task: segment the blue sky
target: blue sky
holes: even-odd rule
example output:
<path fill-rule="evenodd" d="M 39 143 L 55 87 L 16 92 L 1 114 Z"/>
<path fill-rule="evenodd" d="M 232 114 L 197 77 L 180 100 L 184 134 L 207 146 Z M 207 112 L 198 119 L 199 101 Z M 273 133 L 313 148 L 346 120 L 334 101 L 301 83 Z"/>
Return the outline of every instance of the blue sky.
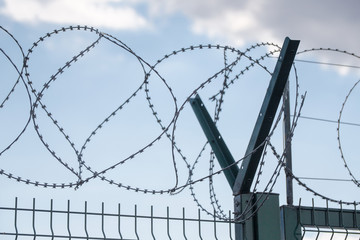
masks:
<path fill-rule="evenodd" d="M 271 42 L 281 45 L 286 36 L 301 40 L 299 50 L 324 47 L 343 50 L 360 55 L 358 23 L 360 18 L 357 12 L 360 6 L 358 1 L 349 1 L 345 4 L 337 1 L 305 1 L 297 2 L 277 0 L 270 3 L 266 1 L 209 1 L 95 0 L 87 1 L 1 0 L 0 5 L 0 25 L 14 35 L 26 52 L 42 36 L 62 27 L 82 25 L 92 26 L 119 39 L 151 65 L 164 56 L 182 48 L 204 44 L 230 45 L 242 51 L 259 42 Z M 43 101 L 79 150 L 90 133 L 140 86 L 144 79 L 142 67 L 133 55 L 103 38 L 92 50 L 63 72 L 44 94 Z M 350 90 L 360 78 L 360 58 L 333 51 L 312 51 L 297 56 L 297 60 L 304 60 L 358 66 L 354 68 L 302 62 L 296 62 L 300 95 L 307 93 L 302 112 L 303 116 L 337 121 L 342 106 Z M 144 87 L 121 111 L 94 136 L 84 152 L 86 162 L 99 171 L 125 158 L 148 144 L 162 132 L 149 108 Z M 294 134 L 293 145 L 294 173 L 300 177 L 351 179 L 338 150 L 337 124 L 300 118 Z M 157 204 L 190 207 L 197 208 L 188 188 L 176 196 L 146 195 L 125 190 L 96 179 L 89 182 L 77 190 L 41 188 L 19 183 L 4 176 L 0 180 L 3 192 L 1 203 L 9 203 L 16 196 L 26 199 L 36 198 L 81 201 L 91 199 L 95 202 Z M 223 111 L 218 126 L 235 159 L 242 159 L 264 95 L 270 75 L 259 67 L 254 67 L 227 90 Z M 76 177 L 53 158 L 42 144 L 31 123 L 27 130 L 16 144 L 1 156 L 1 168 L 23 178 L 52 183 L 66 183 L 76 181 Z M 195 49 L 172 56 L 160 63 L 156 69 L 171 87 L 180 107 L 194 89 L 224 67 L 224 50 Z M 173 165 L 170 141 L 164 137 L 141 155 L 109 172 L 107 176 L 127 185 L 149 189 L 168 189 L 174 187 L 176 176 Z M 53 36 L 40 43 L 30 55 L 29 69 L 34 88 L 39 89 L 68 61 L 95 41 L 99 35 L 89 31 L 68 31 Z M 2 150 L 21 130 L 28 118 L 29 106 L 24 85 L 20 84 L 1 112 Z M 192 165 L 206 140 L 189 105 L 185 104 L 176 125 L 176 142 Z M 73 149 L 40 108 L 37 115 L 41 133 L 54 151 L 72 167 L 77 168 L 77 158 Z M 175 109 L 169 90 L 160 78 L 152 74 L 149 81 L 149 90 L 155 107 L 165 126 L 171 122 Z M 350 182 L 303 180 L 308 186 L 331 198 L 347 201 L 358 201 L 359 188 Z M 341 125 L 340 138 L 344 156 L 354 176 L 360 179 L 357 139 L 359 126 Z M 360 114 L 357 107 L 359 91 L 356 86 L 347 100 L 341 121 L 360 124 Z M 6 95 L 17 77 L 16 72 L 2 54 L 1 59 L 2 84 L 1 99 Z M 214 179 L 217 194 L 225 210 L 232 209 L 232 195 L 223 175 L 216 175 Z M 22 61 L 21 53 L 6 33 L 1 31 L 1 47 L 20 68 Z M 215 110 L 215 102 L 207 100 L 222 88 L 221 76 L 199 92 L 210 112 Z M 195 185 L 195 190 L 202 205 L 210 211 L 208 181 Z M 209 175 L 209 147 L 206 152 L 197 165 L 193 178 L 200 178 Z M 276 165 L 276 158 L 269 156 L 259 187 L 263 190 Z M 179 185 L 186 183 L 188 170 L 179 155 L 175 154 Z M 295 183 L 295 203 L 302 197 L 304 205 L 309 205 L 313 196 Z M 284 176 L 282 172 L 273 191 L 280 193 L 280 202 L 285 205 Z M 280 124 L 272 139 L 278 150 L 282 150 L 282 128 Z M 249 52 L 252 57 L 260 56 L 274 48 L 267 46 Z M 294 69 L 290 78 L 292 109 L 295 105 Z M 249 63 L 245 60 L 234 68 L 233 77 Z M 264 62 L 269 69 L 273 69 L 276 59 L 271 57 Z M 236 54 L 226 51 L 228 63 L 235 60 Z M 317 204 L 325 205 L 320 198 Z"/>

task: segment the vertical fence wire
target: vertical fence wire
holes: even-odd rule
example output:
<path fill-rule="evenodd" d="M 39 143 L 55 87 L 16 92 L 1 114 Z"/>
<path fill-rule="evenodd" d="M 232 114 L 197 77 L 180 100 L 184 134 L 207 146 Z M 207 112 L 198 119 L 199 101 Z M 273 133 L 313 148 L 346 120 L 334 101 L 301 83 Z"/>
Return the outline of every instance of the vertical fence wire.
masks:
<path fill-rule="evenodd" d="M 138 224 L 137 219 L 138 221 L 137 214 L 137 205 L 135 205 L 135 212 L 134 216 L 135 226 L 135 234 L 137 238 L 137 240 L 139 240 L 138 230 L 138 226 L 137 222 Z"/>
<path fill-rule="evenodd" d="M 332 240 L 334 236 L 335 232 L 333 227 L 331 226 L 329 216 L 329 211 L 328 200 L 326 200 L 326 210 L 325 214 L 326 218 L 325 217 L 326 222 L 326 226 L 328 226 L 331 231 L 331 235 L 330 240 Z"/>
<path fill-rule="evenodd" d="M 85 201 L 84 208 L 85 206 L 84 213 L 84 230 L 86 235 L 86 239 L 88 240 L 89 238 L 89 236 L 87 228 L 87 201 Z"/>
<path fill-rule="evenodd" d="M 199 208 L 198 211 L 198 228 L 199 236 L 200 240 L 204 240 L 203 239 L 201 235 L 201 213 Z"/>
<path fill-rule="evenodd" d="M 186 233 L 186 226 L 185 221 L 186 223 L 185 218 L 185 208 L 183 208 L 183 217 L 182 221 L 183 225 L 183 235 L 185 240 L 187 240 Z"/>
<path fill-rule="evenodd" d="M 104 227 L 105 229 L 104 224 L 105 226 L 104 219 L 104 202 L 102 202 L 102 206 L 101 219 L 101 223 L 102 233 L 105 240 L 106 238 L 105 230 Z"/>
<path fill-rule="evenodd" d="M 300 220 L 301 218 L 301 199 L 299 199 L 299 207 L 300 211 L 299 209 L 298 214 L 297 218 L 298 217 L 297 221 L 299 224 L 301 229 L 303 229 L 303 234 L 301 234 L 301 240 L 303 240 L 305 236 L 306 232 L 306 229 L 302 224 Z"/>
<path fill-rule="evenodd" d="M 71 240 L 72 237 L 70 229 L 70 200 L 68 200 L 67 209 L 67 228 L 69 239 L 70 240 Z"/>
<path fill-rule="evenodd" d="M 118 204 L 118 231 L 120 239 L 123 239 L 121 231 L 121 219 L 120 221 L 121 215 L 121 206 L 122 205 Z"/>
<path fill-rule="evenodd" d="M 346 240 L 348 238 L 349 232 L 347 228 L 344 228 L 343 212 L 342 200 L 341 202 L 340 200 L 340 226 L 345 229 L 346 234 L 345 235 L 345 239 L 343 240 Z"/>
<path fill-rule="evenodd" d="M 218 240 L 217 235 L 217 230 L 216 221 L 217 223 L 216 218 L 216 213 L 215 210 L 213 215 L 214 217 L 213 216 L 214 222 L 214 228 L 213 226 L 214 232 L 214 238 L 217 240 Z"/>
<path fill-rule="evenodd" d="M 16 236 L 15 240 L 19 239 L 18 238 L 18 234 L 17 219 L 17 213 L 18 203 L 18 199 L 16 196 L 15 200 L 15 204 L 14 215 L 14 224 Z"/>
<path fill-rule="evenodd" d="M 151 206 L 151 214 L 150 219 L 151 233 L 153 240 L 156 240 L 154 233 L 154 225 L 153 210 L 153 206 Z"/>
<path fill-rule="evenodd" d="M 173 240 L 172 239 L 170 235 L 170 220 L 169 211 L 169 207 L 167 207 L 167 219 L 166 217 L 167 223 L 167 233 L 169 240 Z"/>
<path fill-rule="evenodd" d="M 50 206 L 50 226 L 51 236 L 51 240 L 55 239 L 54 238 L 53 222 L 53 199 L 51 199 Z"/>
<path fill-rule="evenodd" d="M 34 238 L 33 239 L 35 240 L 36 239 L 36 235 L 35 220 L 35 198 L 33 198 L 33 203 L 32 216 L 32 220 L 33 234 Z"/>
<path fill-rule="evenodd" d="M 355 203 L 354 207 L 354 211 L 353 216 L 354 226 L 352 227 L 357 228 L 358 228 L 357 220 L 356 205 Z"/>
<path fill-rule="evenodd" d="M 231 229 L 232 224 L 231 215 L 231 211 L 229 211 L 229 216 L 228 214 L 229 218 L 229 239 L 232 240 L 233 240 L 232 235 L 232 227 Z"/>
<path fill-rule="evenodd" d="M 317 231 L 317 234 L 315 240 L 318 240 L 319 239 L 320 231 L 319 227 L 316 224 L 315 210 L 314 199 L 312 199 L 312 206 L 311 217 L 312 225 L 316 227 Z"/>

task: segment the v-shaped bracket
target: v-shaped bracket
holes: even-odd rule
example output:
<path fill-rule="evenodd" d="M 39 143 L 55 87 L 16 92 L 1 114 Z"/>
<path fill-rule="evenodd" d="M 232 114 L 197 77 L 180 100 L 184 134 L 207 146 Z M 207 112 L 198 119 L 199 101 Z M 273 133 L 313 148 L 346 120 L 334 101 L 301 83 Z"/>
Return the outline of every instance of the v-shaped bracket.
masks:
<path fill-rule="evenodd" d="M 299 45 L 300 41 L 296 40 L 292 40 L 287 37 L 284 41 L 280 54 L 271 79 L 265 96 L 245 154 L 245 157 L 239 170 L 230 152 L 201 100 L 199 96 L 190 100 L 191 104 L 201 126 L 221 166 L 224 170 L 225 175 L 229 183 L 233 190 L 234 195 L 249 193 L 261 157 L 265 146 L 261 145 L 266 139 L 269 133 L 280 101 Z"/>

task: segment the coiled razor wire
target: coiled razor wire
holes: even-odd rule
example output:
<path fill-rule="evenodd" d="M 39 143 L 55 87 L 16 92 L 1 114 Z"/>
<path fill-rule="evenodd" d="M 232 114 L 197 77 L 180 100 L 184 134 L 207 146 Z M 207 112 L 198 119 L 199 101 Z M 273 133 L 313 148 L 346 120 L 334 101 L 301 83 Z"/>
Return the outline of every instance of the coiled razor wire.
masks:
<path fill-rule="evenodd" d="M 20 133 L 0 153 L 0 157 L 18 141 L 28 128 L 31 121 L 37 134 L 43 145 L 52 156 L 56 160 L 77 178 L 77 182 L 65 183 L 55 183 L 51 184 L 35 180 L 25 179 L 1 169 L 0 174 L 22 183 L 45 187 L 60 188 L 78 188 L 96 178 L 118 187 L 137 192 L 156 194 L 176 194 L 189 187 L 194 200 L 204 212 L 222 219 L 229 219 L 220 206 L 213 183 L 213 176 L 221 173 L 232 166 L 215 171 L 214 154 L 210 151 L 209 162 L 209 174 L 200 178 L 192 179 L 197 164 L 208 146 L 208 142 L 204 144 L 192 166 L 175 141 L 177 121 L 189 99 L 195 96 L 201 89 L 205 88 L 212 82 L 222 77 L 223 81 L 222 88 L 209 99 L 215 101 L 214 120 L 216 124 L 220 120 L 221 112 L 225 99 L 225 92 L 254 66 L 259 67 L 271 75 L 272 73 L 261 62 L 282 50 L 278 45 L 271 43 L 259 43 L 252 46 L 243 51 L 227 46 L 209 44 L 192 46 L 171 52 L 152 65 L 146 61 L 123 42 L 110 34 L 102 32 L 95 28 L 84 26 L 75 26 L 63 27 L 46 34 L 35 41 L 26 54 L 17 40 L 10 32 L 0 26 L 1 30 L 7 34 L 15 42 L 23 57 L 23 65 L 19 68 L 1 47 L 0 52 L 11 64 L 18 74 L 17 79 L 7 96 L 1 102 L 0 109 L 4 108 L 7 102 L 21 81 L 24 85 L 29 99 L 29 117 Z M 70 136 L 47 107 L 42 100 L 53 83 L 76 62 L 80 60 L 100 43 L 100 41 L 107 41 L 128 52 L 136 58 L 142 69 L 144 79 L 137 89 L 96 127 L 87 138 L 79 150 L 75 145 Z M 141 91 L 145 92 L 147 102 L 152 114 L 161 130 L 160 134 L 147 144 L 135 152 L 100 171 L 95 171 L 85 160 L 84 155 L 87 145 L 102 128 L 107 124 L 137 96 Z M 172 162 L 175 175 L 175 185 L 167 189 L 146 189 L 121 183 L 107 177 L 107 173 L 133 159 L 153 146 L 163 138 L 167 138 L 171 143 Z M 158 72 L 157 67 L 170 58 L 184 53 L 212 49 L 223 51 L 224 61 L 224 66 L 193 90 L 183 103 L 179 103 L 172 89 L 164 77 Z M 41 88 L 37 90 L 33 83 L 29 69 L 32 53 L 42 44 L 51 37 L 70 31 L 85 31 L 95 34 L 98 38 L 59 68 Z M 253 192 L 257 192 L 257 187 L 260 182 L 260 178 L 269 146 L 272 153 L 277 159 L 278 163 L 262 194 L 255 203 L 250 202 L 242 213 L 236 213 L 236 221 L 243 221 L 253 216 L 257 210 L 253 211 L 253 206 L 261 207 L 274 187 L 282 168 L 296 180 L 305 189 L 326 200 L 344 204 L 359 204 L 359 202 L 346 202 L 329 198 L 311 189 L 285 167 L 284 151 L 280 154 L 271 142 L 271 138 L 282 117 L 283 106 L 267 139 L 255 149 L 252 154 L 264 145 L 264 150 L 257 175 Z M 42 133 L 42 129 L 37 120 L 37 113 L 41 108 L 43 111 L 66 140 L 76 155 L 78 164 L 78 170 L 72 167 L 53 150 Z M 149 84 L 149 78 L 153 75 L 159 78 L 170 94 L 174 105 L 174 113 L 168 124 L 164 124 L 156 109 L 155 104 L 152 100 Z M 194 189 L 194 185 L 205 180 L 209 179 L 209 194 L 213 210 L 207 210 L 200 202 L 196 196 Z M 293 136 L 302 107 L 304 103 L 305 95 L 299 100 L 299 85 L 297 71 L 294 63 L 294 69 L 296 80 L 296 91 L 295 106 L 289 139 Z M 343 109 L 348 98 L 352 91 L 356 86 L 358 81 L 349 92 L 344 102 L 339 116 L 338 133 L 339 149 L 346 168 L 356 185 L 360 186 L 345 160 L 340 141 L 340 121 Z M 179 182 L 179 175 L 177 165 L 176 155 L 177 153 L 188 168 L 188 177 L 185 183 Z M 299 54 L 317 51 L 333 51 L 359 58 L 356 54 L 336 49 L 324 48 L 314 48 L 297 53 Z M 251 57 L 251 51 L 261 47 L 269 47 L 276 48 L 257 58 Z M 237 70 L 234 76 L 230 75 L 243 58 L 251 62 L 241 70 Z M 229 52 L 237 54 L 235 60 L 229 62 L 227 55 Z M 83 176 L 84 169 L 92 174 L 88 177 Z M 237 160 L 234 164 L 239 164 L 245 157 Z"/>
<path fill-rule="evenodd" d="M 341 159 L 342 159 L 344 163 L 344 167 L 346 168 L 348 172 L 351 177 L 353 183 L 358 187 L 360 187 L 360 183 L 356 178 L 349 167 L 347 162 L 344 156 L 343 148 L 342 147 L 340 133 L 341 119 L 345 105 L 352 92 L 356 87 L 360 81 L 360 80 L 358 80 L 349 91 L 343 103 L 339 114 L 337 131 L 338 133 L 338 137 L 337 137 L 339 148 L 339 150 L 341 154 Z"/>

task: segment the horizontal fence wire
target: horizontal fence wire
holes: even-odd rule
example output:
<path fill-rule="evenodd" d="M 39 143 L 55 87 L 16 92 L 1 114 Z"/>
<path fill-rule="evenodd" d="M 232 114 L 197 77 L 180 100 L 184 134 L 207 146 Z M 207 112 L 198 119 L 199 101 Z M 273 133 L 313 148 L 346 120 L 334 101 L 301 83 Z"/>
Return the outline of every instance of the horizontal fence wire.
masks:
<path fill-rule="evenodd" d="M 148 210 L 149 214 L 138 214 L 138 208 L 136 204 L 131 214 L 127 214 L 123 213 L 120 203 L 117 207 L 116 211 L 111 213 L 105 211 L 105 204 L 102 202 L 101 211 L 90 211 L 86 201 L 82 211 L 77 211 L 71 210 L 71 204 L 68 200 L 66 209 L 60 210 L 54 208 L 54 203 L 52 199 L 48 208 L 37 208 L 35 199 L 33 198 L 32 207 L 19 207 L 17 197 L 13 207 L 4 207 L 0 206 L 0 239 L 35 239 L 103 239 L 112 240 L 119 239 L 123 240 L 142 239 L 168 239 L 172 240 L 181 239 L 220 239 L 224 240 L 229 239 L 234 239 L 234 223 L 230 220 L 220 220 L 213 218 L 202 218 L 200 210 L 189 218 L 184 207 L 182 210 L 182 216 L 176 217 L 171 216 L 170 208 L 166 207 L 166 214 L 162 216 L 155 216 L 153 206 Z"/>

